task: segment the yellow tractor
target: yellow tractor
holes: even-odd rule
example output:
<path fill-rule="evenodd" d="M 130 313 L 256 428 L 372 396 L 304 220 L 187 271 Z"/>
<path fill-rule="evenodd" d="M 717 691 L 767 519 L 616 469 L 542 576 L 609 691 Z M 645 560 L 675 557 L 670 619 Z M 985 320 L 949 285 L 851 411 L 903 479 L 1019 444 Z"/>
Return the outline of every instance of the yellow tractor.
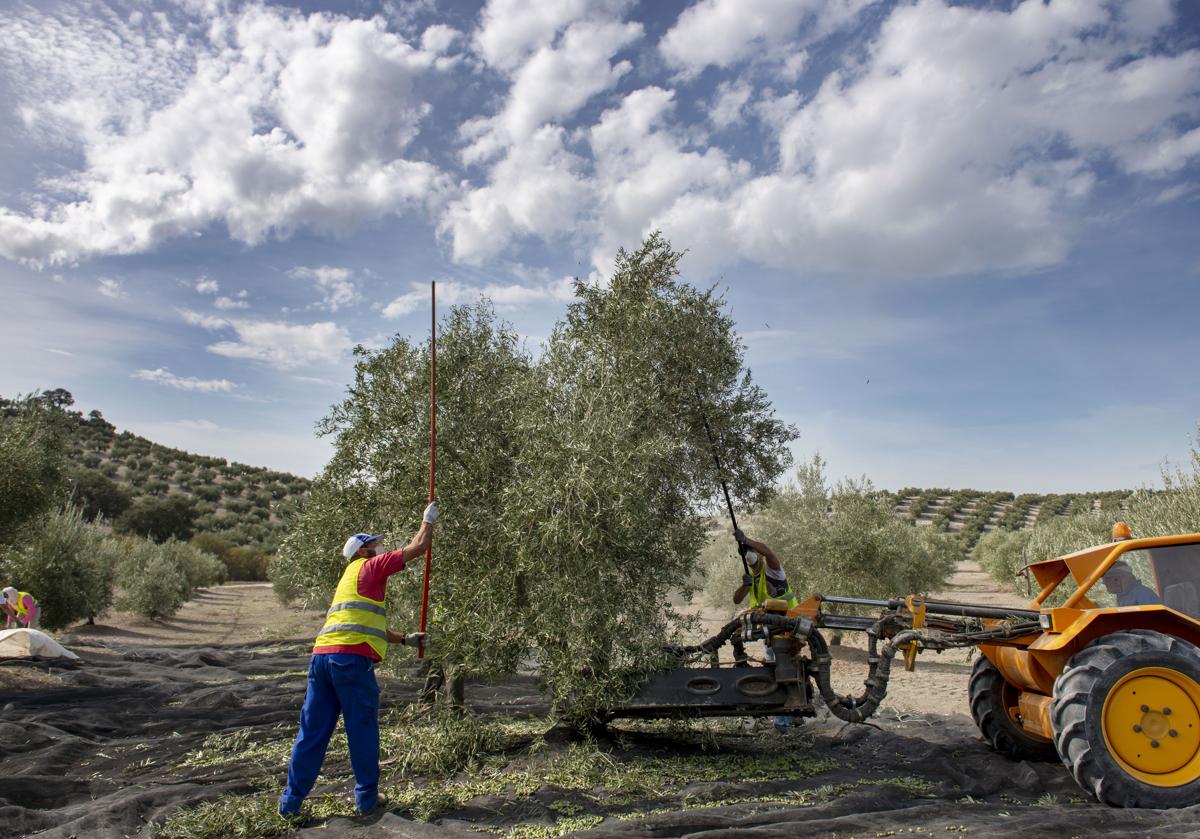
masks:
<path fill-rule="evenodd" d="M 1117 525 L 1112 542 L 1027 566 L 1041 590 L 1027 608 L 935 601 L 918 596 L 881 600 L 817 595 L 792 608 L 780 599 L 743 613 L 702 644 L 670 648 L 672 666 L 648 675 L 635 695 L 610 713 L 614 717 L 815 715 L 819 702 L 846 722 L 865 722 L 885 699 L 893 658 L 902 653 L 905 668 L 912 669 L 919 651 L 977 647 L 981 650 L 969 683 L 970 712 L 987 741 L 1002 754 L 1021 759 L 1061 759 L 1083 788 L 1102 802 L 1125 807 L 1183 807 L 1200 801 L 1200 534 L 1133 539 L 1124 525 Z M 833 691 L 830 676 L 832 657 L 820 629 L 864 632 L 867 636 L 869 670 L 861 696 L 842 696 Z M 826 605 L 882 608 L 877 616 L 829 613 Z M 766 655 L 757 659 L 747 653 L 747 642 L 764 642 Z M 720 661 L 718 650 L 728 643 L 733 647 L 732 663 Z"/>
<path fill-rule="evenodd" d="M 1037 609 L 1041 632 L 982 645 L 970 682 L 970 710 L 983 735 L 998 751 L 1017 758 L 1060 758 L 1081 786 L 1102 801 L 1118 806 L 1177 807 L 1200 803 L 1200 615 L 1200 534 L 1135 539 L 1118 523 L 1113 542 L 1028 566 L 1041 589 L 1029 607 Z M 1060 605 L 1051 605 L 1060 586 L 1071 578 L 1077 585 Z M 1100 586 L 1108 596 L 1089 598 Z M 1115 601 L 1102 607 L 1097 601 Z"/>

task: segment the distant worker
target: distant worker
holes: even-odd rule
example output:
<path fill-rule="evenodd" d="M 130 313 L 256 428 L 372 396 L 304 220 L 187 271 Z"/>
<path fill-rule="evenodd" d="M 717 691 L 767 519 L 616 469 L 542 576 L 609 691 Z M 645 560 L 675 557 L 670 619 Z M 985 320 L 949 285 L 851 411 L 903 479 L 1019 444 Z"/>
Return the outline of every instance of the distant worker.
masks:
<path fill-rule="evenodd" d="M 769 599 L 780 599 L 786 601 L 789 609 L 799 604 L 788 583 L 781 563 L 768 546 L 763 543 L 750 539 L 738 529 L 734 534 L 747 569 L 743 575 L 741 585 L 734 591 L 733 604 L 740 604 L 749 592 L 751 609 L 759 608 Z M 779 734 L 786 734 L 790 729 L 790 718 L 786 715 L 778 715 L 771 720 Z M 768 662 L 774 662 L 774 650 L 767 644 L 765 657 Z"/>
<path fill-rule="evenodd" d="M 1155 591 L 1140 581 L 1126 562 L 1117 560 L 1101 580 L 1108 592 L 1116 597 L 1117 606 L 1122 607 L 1129 606 L 1162 605 L 1162 600 Z"/>
<path fill-rule="evenodd" d="M 3 597 L 2 605 L 5 615 L 5 629 L 14 626 L 36 629 L 39 625 L 41 610 L 37 600 L 28 592 L 19 591 L 12 586 L 2 589 Z"/>
<path fill-rule="evenodd" d="M 750 596 L 750 608 L 759 608 L 767 599 L 782 599 L 788 601 L 789 608 L 799 605 L 787 582 L 785 571 L 780 562 L 768 546 L 762 543 L 748 538 L 739 530 L 734 533 L 746 564 L 746 571 L 743 575 L 741 584 L 735 591 L 733 597 L 734 604 L 740 604 L 748 592 Z"/>
<path fill-rule="evenodd" d="M 433 524 L 439 515 L 436 501 L 426 506 L 418 532 L 410 543 L 399 550 L 377 553 L 381 534 L 357 533 L 347 539 L 342 554 L 349 561 L 332 598 L 325 625 L 316 640 L 308 674 L 308 685 L 289 766 L 286 786 L 279 799 L 279 814 L 288 816 L 296 814 L 315 783 L 339 717 L 343 719 L 355 781 L 355 801 L 358 812 L 364 815 L 376 809 L 381 802 L 377 791 L 379 775 L 379 689 L 374 673 L 375 664 L 384 659 L 389 642 L 414 646 L 425 641 L 425 633 L 399 634 L 386 628 L 386 592 L 389 576 L 405 569 L 408 562 L 424 553 L 431 542 Z"/>

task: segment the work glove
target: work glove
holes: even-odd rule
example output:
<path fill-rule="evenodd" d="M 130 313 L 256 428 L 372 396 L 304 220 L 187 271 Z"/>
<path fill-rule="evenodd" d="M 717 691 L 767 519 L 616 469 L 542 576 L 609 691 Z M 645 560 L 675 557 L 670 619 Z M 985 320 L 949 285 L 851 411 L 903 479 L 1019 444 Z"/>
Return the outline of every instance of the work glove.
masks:
<path fill-rule="evenodd" d="M 752 584 L 752 576 L 748 573 L 744 573 L 742 576 L 742 587 L 750 587 Z"/>
<path fill-rule="evenodd" d="M 436 522 L 439 512 L 438 503 L 435 501 L 429 503 L 424 512 L 422 518 L 423 522 L 431 524 Z"/>
<path fill-rule="evenodd" d="M 743 545 L 747 542 L 744 532 L 739 529 L 735 529 L 733 533 L 735 540 L 739 546 Z"/>
<path fill-rule="evenodd" d="M 428 633 L 422 632 L 416 632 L 405 635 L 402 643 L 407 646 L 416 646 L 424 643 L 428 637 Z"/>

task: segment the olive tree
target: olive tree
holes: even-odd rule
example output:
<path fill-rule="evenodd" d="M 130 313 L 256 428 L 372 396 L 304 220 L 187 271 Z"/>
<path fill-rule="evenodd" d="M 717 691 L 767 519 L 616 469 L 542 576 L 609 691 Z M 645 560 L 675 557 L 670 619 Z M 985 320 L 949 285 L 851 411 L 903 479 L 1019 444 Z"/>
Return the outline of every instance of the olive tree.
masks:
<path fill-rule="evenodd" d="M 444 511 L 435 535 L 434 563 L 430 581 L 432 658 L 483 672 L 511 672 L 527 647 L 520 629 L 519 580 L 513 569 L 514 542 L 505 534 L 504 488 L 513 481 L 521 459 L 517 447 L 518 415 L 530 397 L 531 362 L 511 328 L 497 322 L 489 306 L 482 304 L 454 308 L 441 320 L 437 342 L 438 424 L 437 493 Z M 430 346 L 397 337 L 389 347 L 378 351 L 357 350 L 356 376 L 348 398 L 334 407 L 319 429 L 336 437 L 334 456 L 313 486 L 270 568 L 277 593 L 311 606 L 326 605 L 345 565 L 339 550 L 348 534 L 361 531 L 386 532 L 389 546 L 402 546 L 415 532 L 428 495 Z M 422 570 L 415 568 L 394 577 L 388 602 L 391 625 L 415 630 L 419 615 Z"/>
<path fill-rule="evenodd" d="M 656 233 L 635 252 L 618 252 L 613 276 L 605 287 L 575 282 L 576 300 L 551 338 L 539 366 L 539 397 L 528 403 L 522 421 L 522 474 L 506 489 L 506 525 L 519 546 L 516 561 L 528 597 L 523 627 L 540 658 L 542 674 L 559 708 L 586 716 L 609 702 L 626 675 L 649 664 L 678 623 L 666 594 L 692 577 L 705 536 L 704 520 L 718 485 L 705 420 L 721 449 L 731 490 L 749 504 L 767 500 L 790 457 L 786 444 L 796 432 L 773 416 L 769 401 L 743 368 L 743 349 L 722 301 L 712 290 L 700 291 L 678 280 L 679 255 Z"/>
<path fill-rule="evenodd" d="M 634 252 L 619 252 L 611 280 L 603 286 L 575 282 L 576 297 L 537 360 L 521 349 L 513 329 L 497 322 L 487 304 L 453 308 L 438 333 L 438 495 L 444 512 L 435 536 L 430 653 L 435 659 L 478 672 L 511 672 L 532 656 L 558 705 L 585 716 L 613 697 L 629 673 L 651 662 L 676 623 L 665 594 L 692 576 L 704 535 L 703 521 L 718 488 L 705 420 L 730 467 L 726 477 L 735 495 L 748 504 L 765 502 L 789 461 L 787 445 L 796 432 L 774 417 L 766 396 L 743 367 L 743 349 L 719 295 L 688 286 L 677 278 L 680 255 L 656 234 Z M 325 605 L 345 565 L 338 552 L 347 533 L 382 530 L 398 545 L 414 531 L 427 491 L 429 346 L 398 337 L 383 351 L 360 350 L 350 397 L 334 407 L 319 429 L 336 437 L 334 457 L 314 485 L 270 570 L 278 593 L 311 605 Z M 388 600 L 391 623 L 411 627 L 416 621 L 422 579 L 419 572 L 400 575 Z"/>
<path fill-rule="evenodd" d="M 46 407 L 37 396 L 6 402 L 4 417 L 0 421 L 0 544 L 12 540 L 24 524 L 47 513 L 64 496 L 66 489 L 63 415 Z"/>
<path fill-rule="evenodd" d="M 41 608 L 41 626 L 48 629 L 59 629 L 79 620 L 93 618 L 109 607 L 113 594 L 113 555 L 104 545 L 109 539 L 103 529 L 86 521 L 80 509 L 69 505 L 50 512 L 27 524 L 9 551 L 7 559 L 7 583 L 34 594 Z"/>

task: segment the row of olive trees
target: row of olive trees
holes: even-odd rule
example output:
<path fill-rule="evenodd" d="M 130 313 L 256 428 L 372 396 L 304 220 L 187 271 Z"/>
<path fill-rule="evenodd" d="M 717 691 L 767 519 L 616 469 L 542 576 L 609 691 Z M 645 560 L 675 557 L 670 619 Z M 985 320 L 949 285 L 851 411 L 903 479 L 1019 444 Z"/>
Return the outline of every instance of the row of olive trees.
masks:
<path fill-rule="evenodd" d="M 1127 510 L 1121 514 L 1111 510 L 1091 511 L 1038 523 L 1036 527 L 1020 531 L 995 530 L 980 539 L 972 556 L 992 577 L 1004 585 L 1012 585 L 1023 579 L 1022 568 L 1028 563 L 1048 559 L 1109 541 L 1113 524 L 1118 516 L 1129 524 L 1135 536 L 1150 536 L 1200 532 L 1200 428 L 1191 445 L 1189 468 L 1164 466 L 1162 472 L 1163 490 L 1140 489 L 1129 498 Z"/>
<path fill-rule="evenodd" d="M 532 658 L 557 703 L 583 715 L 605 703 L 630 671 L 645 665 L 680 625 L 666 595 L 696 570 L 706 511 L 718 485 L 702 418 L 706 417 L 726 459 L 731 490 L 745 503 L 763 503 L 790 460 L 787 445 L 796 432 L 774 417 L 770 404 L 743 367 L 743 349 L 719 295 L 693 288 L 677 279 L 680 255 L 655 234 L 634 253 L 619 252 L 611 280 L 602 287 L 576 282 L 576 299 L 536 358 L 486 305 L 453 308 L 440 322 L 437 349 L 438 403 L 438 493 L 443 512 L 435 535 L 430 654 L 436 661 L 482 673 L 508 673 Z M 324 607 L 345 564 L 338 551 L 348 532 L 387 531 L 393 544 L 402 544 L 414 530 L 427 493 L 429 345 L 398 338 L 379 352 L 360 349 L 350 398 L 333 408 L 321 430 L 336 437 L 335 451 L 272 565 L 272 578 L 281 596 Z M 388 599 L 392 625 L 414 628 L 419 612 L 421 572 L 401 574 Z"/>
<path fill-rule="evenodd" d="M 117 536 L 101 524 L 88 521 L 84 510 L 74 504 L 70 496 L 64 441 L 69 420 L 60 405 L 38 396 L 6 402 L 0 426 L 0 580 L 37 596 L 42 609 L 42 626 L 53 630 L 83 619 L 92 620 L 113 605 L 150 617 L 166 617 L 178 609 L 194 589 L 224 580 L 226 568 L 216 556 L 186 544 L 170 541 L 161 544 L 133 537 Z"/>
<path fill-rule="evenodd" d="M 2 562 L 6 580 L 17 587 L 35 594 L 42 609 L 42 628 L 58 629 L 81 620 L 92 621 L 112 606 L 150 618 L 169 618 L 196 590 L 225 581 L 225 565 L 214 555 L 189 544 L 172 540 L 162 543 L 134 537 L 116 535 L 100 525 L 86 521 L 78 508 L 67 504 L 29 522 L 20 532 L 20 537 L 4 549 Z"/>
<path fill-rule="evenodd" d="M 747 535 L 768 545 L 782 562 L 793 591 L 800 600 L 817 593 L 884 599 L 899 595 L 922 594 L 940 589 L 962 555 L 958 540 L 929 528 L 915 527 L 894 516 L 892 500 L 866 480 L 844 480 L 831 486 L 825 476 L 825 462 L 816 455 L 797 469 L 796 475 L 762 511 L 739 522 Z M 731 595 L 740 584 L 743 569 L 730 536 L 726 533 L 711 539 L 704 552 L 705 579 L 704 600 L 710 605 L 734 611 Z"/>

